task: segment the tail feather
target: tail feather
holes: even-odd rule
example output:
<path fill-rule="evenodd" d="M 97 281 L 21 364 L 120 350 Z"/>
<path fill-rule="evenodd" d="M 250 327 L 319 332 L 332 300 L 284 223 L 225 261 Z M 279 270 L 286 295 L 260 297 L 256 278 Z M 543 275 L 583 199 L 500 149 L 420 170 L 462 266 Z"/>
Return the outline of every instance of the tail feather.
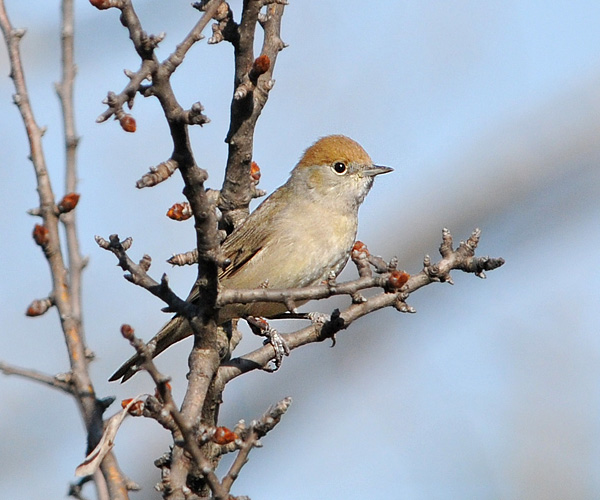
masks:
<path fill-rule="evenodd" d="M 186 319 L 179 316 L 175 316 L 149 341 L 147 345 L 150 349 L 152 354 L 153 359 L 173 344 L 191 335 L 192 331 Z M 135 354 L 120 367 L 109 379 L 109 381 L 115 381 L 120 379 L 121 383 L 125 382 L 139 371 L 143 360 L 139 354 Z"/>

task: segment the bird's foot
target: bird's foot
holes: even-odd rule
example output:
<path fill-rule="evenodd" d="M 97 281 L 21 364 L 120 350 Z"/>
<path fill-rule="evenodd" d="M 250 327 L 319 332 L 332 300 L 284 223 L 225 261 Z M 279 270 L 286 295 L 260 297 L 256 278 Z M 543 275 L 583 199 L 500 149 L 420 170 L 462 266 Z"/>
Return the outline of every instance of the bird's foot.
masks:
<path fill-rule="evenodd" d="M 264 345 L 270 344 L 274 350 L 274 357 L 272 360 L 273 364 L 263 368 L 266 371 L 277 371 L 281 365 L 284 356 L 288 356 L 290 354 L 290 350 L 284 338 L 273 328 L 272 328 L 264 318 L 259 318 L 250 316 L 246 319 L 253 333 L 261 337 L 265 337 Z"/>
<path fill-rule="evenodd" d="M 314 324 L 325 324 L 326 322 L 330 321 L 332 315 L 320 312 L 310 312 L 308 313 L 307 314 L 307 318 Z"/>

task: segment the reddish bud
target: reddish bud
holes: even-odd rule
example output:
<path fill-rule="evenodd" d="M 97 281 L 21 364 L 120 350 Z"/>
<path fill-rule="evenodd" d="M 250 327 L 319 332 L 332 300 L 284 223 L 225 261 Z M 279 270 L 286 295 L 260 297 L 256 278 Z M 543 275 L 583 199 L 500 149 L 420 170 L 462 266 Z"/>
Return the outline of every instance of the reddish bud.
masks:
<path fill-rule="evenodd" d="M 113 2 L 110 0 L 90 0 L 90 4 L 100 10 L 108 9 L 109 8 L 113 6 Z"/>
<path fill-rule="evenodd" d="M 130 115 L 128 114 L 124 114 L 119 118 L 119 122 L 121 126 L 124 131 L 132 133 L 136 131 L 136 122 L 134 118 Z"/>
<path fill-rule="evenodd" d="M 61 213 L 65 213 L 69 212 L 74 209 L 77 205 L 81 195 L 74 193 L 67 193 L 58 204 L 58 208 Z"/>
<path fill-rule="evenodd" d="M 362 258 L 366 258 L 369 256 L 369 252 L 367 247 L 364 243 L 360 241 L 356 241 L 352 248 L 351 255 L 353 260 L 361 259 Z"/>
<path fill-rule="evenodd" d="M 137 401 L 129 408 L 128 413 L 133 416 L 142 416 L 144 408 L 144 404 L 142 400 Z M 121 405 L 124 410 L 131 402 L 134 398 L 129 398 L 121 401 Z"/>
<path fill-rule="evenodd" d="M 362 242 L 357 240 L 353 246 L 352 251 L 360 252 L 364 252 L 368 254 L 368 249 L 366 245 Z"/>
<path fill-rule="evenodd" d="M 260 168 L 258 164 L 254 161 L 252 161 L 251 165 L 250 174 L 253 181 L 257 183 L 260 180 L 261 176 Z"/>
<path fill-rule="evenodd" d="M 40 309 L 39 307 L 39 303 L 35 302 L 30 305 L 26 311 L 26 316 L 30 317 L 34 317 L 42 315 L 45 311 Z"/>
<path fill-rule="evenodd" d="M 411 276 L 407 272 L 401 271 L 396 270 L 391 272 L 388 279 L 388 283 L 391 288 L 398 289 L 405 285 Z"/>
<path fill-rule="evenodd" d="M 217 427 L 213 436 L 212 441 L 219 445 L 223 445 L 228 444 L 238 439 L 238 435 L 234 432 L 225 427 Z"/>
<path fill-rule="evenodd" d="M 51 299 L 48 298 L 44 299 L 36 299 L 31 303 L 26 311 L 26 316 L 32 317 L 41 316 L 51 307 L 53 303 Z"/>
<path fill-rule="evenodd" d="M 271 63 L 269 57 L 264 54 L 254 60 L 251 71 L 251 77 L 257 78 L 268 71 Z"/>
<path fill-rule="evenodd" d="M 178 221 L 183 221 L 189 219 L 192 215 L 191 206 L 186 202 L 182 203 L 176 203 L 168 210 L 166 215 L 173 220 Z"/>
<path fill-rule="evenodd" d="M 34 240 L 38 245 L 43 247 L 48 244 L 49 240 L 49 230 L 45 226 L 36 224 L 34 228 L 32 236 Z"/>
<path fill-rule="evenodd" d="M 269 328 L 269 325 L 265 318 L 259 317 L 254 317 L 254 322 L 256 326 L 264 330 Z M 268 283 L 267 285 L 263 287 L 261 283 L 261 288 L 268 288 Z"/>
<path fill-rule="evenodd" d="M 132 340 L 134 336 L 134 330 L 131 326 L 127 324 L 123 324 L 120 329 L 120 331 L 123 337 L 128 340 Z"/>

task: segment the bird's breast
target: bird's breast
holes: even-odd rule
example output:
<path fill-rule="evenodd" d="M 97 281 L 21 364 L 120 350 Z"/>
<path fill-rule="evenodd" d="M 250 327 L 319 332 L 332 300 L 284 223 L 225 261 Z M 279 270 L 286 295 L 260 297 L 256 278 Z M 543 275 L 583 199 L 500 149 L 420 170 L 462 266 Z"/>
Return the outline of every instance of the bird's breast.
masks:
<path fill-rule="evenodd" d="M 271 232 L 271 236 L 264 241 L 261 249 L 247 262 L 239 272 L 223 281 L 223 286 L 230 288 L 255 288 L 266 282 L 269 288 L 293 288 L 307 286 L 321 282 L 333 271 L 337 275 L 346 263 L 356 236 L 357 224 L 357 216 L 351 213 L 325 213 L 318 211 L 313 207 L 303 206 L 297 214 L 274 221 L 275 226 Z"/>

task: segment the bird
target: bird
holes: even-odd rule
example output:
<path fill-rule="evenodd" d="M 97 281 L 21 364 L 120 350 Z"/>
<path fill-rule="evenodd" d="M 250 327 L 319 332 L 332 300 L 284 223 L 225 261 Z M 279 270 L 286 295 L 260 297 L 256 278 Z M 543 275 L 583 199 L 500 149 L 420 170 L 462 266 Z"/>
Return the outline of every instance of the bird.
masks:
<path fill-rule="evenodd" d="M 225 289 L 254 289 L 266 286 L 272 289 L 300 288 L 321 283 L 333 275 L 337 276 L 348 261 L 356 237 L 358 225 L 358 210 L 372 186 L 375 176 L 393 171 L 390 167 L 375 165 L 367 153 L 359 143 L 343 135 L 329 135 L 319 139 L 307 149 L 291 172 L 289 179 L 260 204 L 223 242 L 221 250 L 229 264 L 219 274 L 219 285 Z M 258 302 L 249 304 L 229 304 L 217 311 L 217 324 L 222 324 L 232 319 L 252 316 L 268 318 L 287 312 L 286 304 L 271 302 Z M 191 335 L 191 327 L 185 318 L 176 314 L 148 343 L 154 357 L 175 343 Z M 139 370 L 142 361 L 139 355 L 134 355 L 115 372 L 109 380 L 124 382 Z M 193 287 L 186 301 L 194 303 L 199 297 L 198 289 Z"/>

